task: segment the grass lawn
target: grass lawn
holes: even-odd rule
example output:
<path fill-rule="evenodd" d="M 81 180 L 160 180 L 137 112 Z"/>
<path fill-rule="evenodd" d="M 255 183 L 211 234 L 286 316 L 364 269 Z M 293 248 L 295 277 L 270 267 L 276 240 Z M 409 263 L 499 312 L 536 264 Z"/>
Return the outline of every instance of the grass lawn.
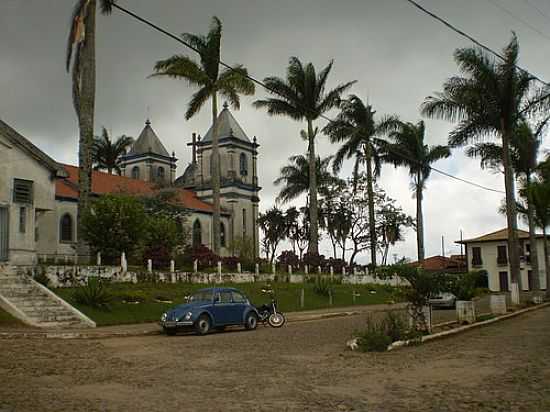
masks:
<path fill-rule="evenodd" d="M 4 327 L 9 328 L 13 328 L 26 327 L 26 325 L 19 320 L 15 318 L 7 312 L 1 309 L 0 310 L 0 328 Z"/>
<path fill-rule="evenodd" d="M 98 326 L 107 325 L 139 323 L 157 321 L 163 312 L 178 304 L 184 303 L 184 297 L 199 289 L 209 287 L 207 285 L 180 283 L 175 284 L 161 283 L 141 283 L 137 284 L 119 283 L 109 284 L 109 291 L 114 297 L 109 310 L 96 309 L 75 303 L 73 298 L 74 288 L 61 288 L 53 291 L 73 305 L 96 322 Z M 313 283 L 300 284 L 278 283 L 272 283 L 281 311 L 288 312 L 326 308 L 329 308 L 329 298 L 315 293 Z M 362 305 L 388 303 L 393 299 L 393 288 L 385 286 L 333 285 L 333 307 L 353 306 L 352 292 L 356 292 L 355 304 Z M 254 304 L 258 305 L 268 301 L 268 297 L 261 293 L 262 283 L 249 283 L 225 285 L 242 290 Z M 305 307 L 300 309 L 300 296 L 302 287 L 305 289 Z M 123 300 L 130 301 L 134 297 L 143 301 L 139 303 L 123 303 Z M 169 300 L 174 303 L 162 303 L 154 300 Z"/>

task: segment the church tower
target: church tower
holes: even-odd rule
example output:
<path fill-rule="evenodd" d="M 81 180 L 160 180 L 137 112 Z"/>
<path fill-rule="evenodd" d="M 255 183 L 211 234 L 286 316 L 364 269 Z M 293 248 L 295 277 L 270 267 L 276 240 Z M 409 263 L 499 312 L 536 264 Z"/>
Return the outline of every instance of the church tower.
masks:
<path fill-rule="evenodd" d="M 227 229 L 230 253 L 232 244 L 243 239 L 250 242 L 254 245 L 255 258 L 259 256 L 259 235 L 257 222 L 259 201 L 258 192 L 262 189 L 258 186 L 257 167 L 257 151 L 258 145 L 255 137 L 251 141 L 235 119 L 225 103 L 216 121 L 218 129 L 219 143 L 220 189 L 221 209 L 231 213 L 230 228 Z M 212 140 L 213 128 L 211 127 L 203 138 L 197 137 L 193 133 L 192 150 L 192 162 L 175 182 L 176 186 L 183 187 L 194 191 L 200 199 L 209 202 L 213 202 L 212 177 L 212 164 L 214 160 L 212 153 Z"/>
<path fill-rule="evenodd" d="M 157 183 L 160 185 L 167 185 L 173 183 L 175 179 L 176 167 L 177 160 L 173 152 L 171 157 L 151 126 L 151 122 L 147 120 L 143 129 L 139 137 L 133 144 L 129 152 L 125 155 L 121 157 L 120 167 L 122 176 Z"/>

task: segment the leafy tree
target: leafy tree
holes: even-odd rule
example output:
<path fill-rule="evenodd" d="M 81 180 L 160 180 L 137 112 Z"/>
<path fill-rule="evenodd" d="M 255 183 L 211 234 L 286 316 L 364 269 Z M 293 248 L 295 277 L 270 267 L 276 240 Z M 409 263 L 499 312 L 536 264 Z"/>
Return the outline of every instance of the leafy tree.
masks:
<path fill-rule="evenodd" d="M 401 207 L 397 206 L 395 200 L 390 198 L 383 192 L 377 208 L 377 219 L 376 223 L 378 235 L 381 239 L 379 243 L 382 256 L 382 265 L 386 265 L 390 246 L 394 245 L 398 242 L 404 240 L 404 230 L 414 226 L 414 220 L 404 212 Z"/>
<path fill-rule="evenodd" d="M 149 221 L 143 204 L 135 197 L 124 195 L 104 195 L 93 202 L 90 209 L 83 217 L 83 236 L 95 251 L 100 251 L 104 256 L 113 258 L 120 256 L 122 252 L 131 255 L 142 247 L 148 235 Z"/>
<path fill-rule="evenodd" d="M 111 141 L 109 134 L 105 127 L 103 127 L 101 136 L 96 136 L 92 148 L 92 160 L 95 170 L 103 169 L 107 169 L 108 173 L 112 174 L 113 170 L 120 175 L 121 171 L 119 165 L 121 156 L 125 154 L 128 147 L 132 145 L 133 141 L 133 138 L 122 134 L 115 142 Z"/>
<path fill-rule="evenodd" d="M 416 220 L 417 238 L 418 260 L 423 260 L 425 256 L 424 237 L 423 208 L 422 210 L 423 193 L 427 180 L 431 173 L 431 165 L 437 161 L 450 156 L 450 151 L 448 146 L 428 146 L 425 142 L 425 126 L 423 120 L 415 124 L 407 122 L 403 122 L 396 118 L 388 118 L 384 122 L 379 128 L 388 134 L 390 142 L 384 145 L 384 160 L 388 162 L 393 163 L 395 167 L 402 166 L 408 168 L 412 183 L 413 192 L 417 202 L 417 213 Z"/>
<path fill-rule="evenodd" d="M 212 118 L 212 153 L 213 159 L 219 159 L 219 139 L 217 127 L 218 109 L 218 94 L 226 98 L 234 109 L 240 109 L 240 99 L 239 94 L 252 95 L 255 90 L 254 83 L 248 79 L 248 70 L 241 65 L 236 65 L 230 69 L 220 70 L 220 50 L 222 31 L 222 23 L 217 17 L 213 17 L 210 31 L 206 36 L 187 33 L 182 34 L 182 39 L 197 49 L 200 55 L 200 65 L 186 55 L 175 55 L 165 60 L 160 60 L 155 64 L 153 77 L 161 76 L 185 80 L 191 85 L 200 88 L 191 98 L 185 116 L 187 120 L 196 115 L 209 99 L 211 100 Z M 212 169 L 212 182 L 214 213 L 213 218 L 213 238 L 214 252 L 219 255 L 221 242 L 220 233 L 220 166 L 218 162 L 213 162 Z"/>
<path fill-rule="evenodd" d="M 310 188 L 309 167 L 309 160 L 303 155 L 296 155 L 289 158 L 289 164 L 282 167 L 280 172 L 281 176 L 277 178 L 274 182 L 276 186 L 284 184 L 276 200 L 284 203 L 292 200 L 305 193 L 309 193 Z M 326 197 L 330 195 L 330 189 L 331 185 L 337 185 L 342 183 L 342 180 L 332 174 L 329 170 L 331 157 L 322 158 L 318 157 L 315 164 L 317 191 L 321 196 Z M 311 199 L 311 195 L 307 198 Z"/>
<path fill-rule="evenodd" d="M 512 136 L 521 117 L 536 113 L 548 103 L 548 95 L 543 98 L 543 91 L 536 89 L 534 85 L 535 79 L 529 74 L 517 68 L 519 49 L 516 34 L 502 52 L 502 60 L 497 61 L 482 49 L 469 47 L 455 50 L 454 58 L 464 76 L 453 76 L 443 84 L 443 92 L 427 97 L 422 106 L 422 113 L 429 117 L 440 118 L 459 123 L 449 135 L 449 146 L 458 147 L 490 137 L 499 137 L 502 143 L 503 151 L 502 162 L 504 169 L 510 262 L 512 283 L 518 283 L 520 271 L 519 261 L 520 249 L 517 234 L 517 215 L 514 188 L 514 182 L 510 148 Z"/>
<path fill-rule="evenodd" d="M 342 100 L 339 106 L 341 111 L 335 120 L 327 125 L 323 130 L 330 138 L 332 143 L 343 143 L 336 153 L 333 163 L 333 168 L 336 174 L 340 170 L 344 159 L 355 158 L 353 177 L 357 178 L 360 165 L 366 164 L 367 187 L 369 198 L 368 206 L 370 226 L 369 233 L 371 246 L 371 263 L 376 268 L 376 237 L 374 196 L 373 187 L 375 177 L 380 175 L 381 159 L 379 151 L 382 140 L 376 136 L 377 128 L 374 118 L 375 113 L 370 105 L 365 105 L 357 95 L 352 95 L 346 100 Z"/>
<path fill-rule="evenodd" d="M 511 137 L 510 146 L 510 160 L 516 175 L 517 179 L 525 181 L 525 185 L 529 186 L 532 181 L 532 177 L 537 165 L 537 161 L 542 135 L 550 118 L 546 118 L 537 125 L 536 130 L 533 130 L 529 123 L 525 120 L 521 120 L 518 125 L 515 132 Z M 481 161 L 481 167 L 484 168 L 488 167 L 500 171 L 502 167 L 503 152 L 502 145 L 492 142 L 480 142 L 471 146 L 466 150 L 466 154 L 470 157 L 479 157 Z M 532 204 L 527 201 L 527 208 L 526 213 L 529 230 L 529 239 L 531 245 L 536 245 L 534 208 Z M 538 252 L 537 248 L 533 246 L 530 251 L 531 265 L 533 269 L 534 277 L 534 289 L 540 289 L 539 278 Z"/>
<path fill-rule="evenodd" d="M 550 180 L 544 179 L 544 171 L 539 179 L 532 182 L 521 191 L 523 196 L 526 198 L 528 203 L 532 205 L 534 213 L 534 218 L 536 225 L 542 229 L 543 237 L 544 252 L 546 273 L 546 295 L 550 298 L 550 256 L 549 252 L 546 228 L 550 225 Z M 534 249 L 536 244 L 532 244 L 531 251 Z"/>
<path fill-rule="evenodd" d="M 282 211 L 276 207 L 273 207 L 264 213 L 260 213 L 258 220 L 258 224 L 263 233 L 263 239 L 262 241 L 264 250 L 266 254 L 266 258 L 272 263 L 276 255 L 277 248 L 281 241 L 285 239 L 287 231 L 286 228 L 287 227 L 284 215 Z"/>
<path fill-rule="evenodd" d="M 324 197 L 321 202 L 321 214 L 320 225 L 327 233 L 332 244 L 333 250 L 333 255 L 334 259 L 338 259 L 337 252 L 337 247 L 341 248 L 341 259 L 345 261 L 346 249 L 346 245 L 353 221 L 353 214 L 350 208 L 347 200 L 347 196 L 342 196 L 341 190 L 343 186 L 341 184 L 331 188 L 328 195 Z"/>
<path fill-rule="evenodd" d="M 82 220 L 89 207 L 91 187 L 92 163 L 91 155 L 94 137 L 94 126 L 96 75 L 95 39 L 96 35 L 96 8 L 99 3 L 102 14 L 110 14 L 112 10 L 112 4 L 117 0 L 77 0 L 72 11 L 66 54 L 66 70 L 72 74 L 72 91 L 73 105 L 78 119 L 79 131 L 79 191 L 77 221 L 77 232 L 82 233 Z M 79 241 L 78 248 L 83 249 L 82 236 L 78 236 Z"/>
<path fill-rule="evenodd" d="M 264 82 L 269 90 L 275 97 L 259 100 L 253 104 L 258 108 L 266 108 L 269 115 L 283 115 L 297 121 L 306 120 L 307 124 L 308 149 L 309 183 L 310 241 L 308 247 L 308 253 L 319 253 L 318 242 L 319 238 L 318 231 L 318 208 L 316 171 L 317 157 L 315 150 L 315 142 L 316 130 L 313 124 L 319 117 L 337 105 L 342 94 L 352 86 L 355 82 L 348 82 L 340 85 L 330 91 L 326 91 L 326 82 L 332 68 L 333 61 L 318 73 L 311 62 L 305 65 L 296 57 L 291 57 L 288 65 L 286 80 L 275 76 L 265 78 Z"/>
<path fill-rule="evenodd" d="M 144 242 L 144 259 L 152 259 L 152 263 L 164 268 L 169 267 L 170 260 L 175 258 L 176 252 L 183 252 L 185 244 L 184 232 L 182 230 L 182 225 L 175 220 L 168 217 L 169 216 L 153 215 L 148 217 L 147 222 L 147 235 Z"/>

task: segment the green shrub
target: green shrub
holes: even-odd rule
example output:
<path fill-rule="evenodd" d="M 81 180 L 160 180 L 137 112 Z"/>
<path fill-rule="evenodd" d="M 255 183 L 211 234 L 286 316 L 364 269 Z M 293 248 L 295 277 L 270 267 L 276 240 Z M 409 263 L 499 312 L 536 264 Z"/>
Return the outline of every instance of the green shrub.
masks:
<path fill-rule="evenodd" d="M 470 272 L 466 273 L 457 275 L 450 280 L 450 291 L 456 296 L 457 300 L 461 300 L 468 301 L 473 299 L 476 295 L 476 285 L 478 284 L 480 276 L 479 272 Z"/>
<path fill-rule="evenodd" d="M 320 276 L 316 276 L 315 279 L 315 284 L 313 288 L 314 293 L 320 296 L 329 297 L 330 294 L 332 290 L 332 285 L 330 281 L 330 279 Z"/>
<path fill-rule="evenodd" d="M 50 280 L 49 279 L 42 271 L 39 271 L 33 278 L 34 280 L 39 283 L 46 287 L 49 287 Z"/>
<path fill-rule="evenodd" d="M 73 294 L 74 301 L 78 304 L 89 306 L 95 308 L 109 310 L 109 305 L 113 298 L 106 285 L 105 282 L 95 278 L 89 278 L 87 284 L 78 288 L 77 288 Z"/>
<path fill-rule="evenodd" d="M 406 339 L 408 331 L 407 323 L 402 314 L 395 311 L 389 311 L 386 315 L 382 322 L 387 334 L 393 342 Z"/>
<path fill-rule="evenodd" d="M 392 343 L 392 338 L 387 333 L 385 324 L 381 321 L 376 321 L 373 317 L 368 317 L 366 330 L 358 336 L 357 342 L 359 350 L 366 352 L 382 352 L 386 351 L 388 346 Z"/>

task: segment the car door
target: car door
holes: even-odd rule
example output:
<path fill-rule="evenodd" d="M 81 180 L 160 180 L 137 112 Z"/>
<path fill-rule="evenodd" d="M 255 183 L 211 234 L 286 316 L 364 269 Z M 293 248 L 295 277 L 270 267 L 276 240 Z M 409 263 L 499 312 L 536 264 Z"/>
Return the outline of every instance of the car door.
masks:
<path fill-rule="evenodd" d="M 239 323 L 243 322 L 244 316 L 244 312 L 247 308 L 248 306 L 246 297 L 244 295 L 237 291 L 232 291 L 232 299 L 234 307 L 235 315 L 237 318 L 237 323 Z"/>
<path fill-rule="evenodd" d="M 213 308 L 213 312 L 215 319 L 215 325 L 227 325 L 236 323 L 240 323 L 235 320 L 236 316 L 234 306 L 233 308 L 232 296 L 231 291 L 220 290 L 215 293 Z"/>

